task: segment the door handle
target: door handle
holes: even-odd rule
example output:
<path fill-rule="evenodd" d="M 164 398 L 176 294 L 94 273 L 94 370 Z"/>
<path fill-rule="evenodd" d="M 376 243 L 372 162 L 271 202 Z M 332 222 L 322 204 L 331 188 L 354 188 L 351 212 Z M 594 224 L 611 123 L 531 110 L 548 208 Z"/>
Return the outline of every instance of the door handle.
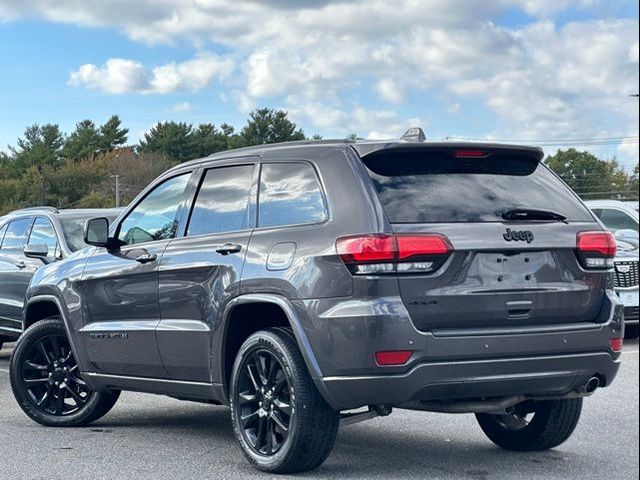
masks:
<path fill-rule="evenodd" d="M 24 269 L 27 266 L 24 261 L 20 260 L 16 262 L 15 261 L 15 266 L 20 269 Z"/>
<path fill-rule="evenodd" d="M 228 255 L 232 253 L 236 253 L 241 251 L 242 247 L 241 245 L 229 243 L 227 243 L 217 248 L 216 247 L 216 252 L 221 254 L 222 255 Z"/>
<path fill-rule="evenodd" d="M 149 263 L 155 261 L 157 258 L 157 254 L 147 252 L 142 254 L 135 258 L 136 261 L 142 264 Z"/>

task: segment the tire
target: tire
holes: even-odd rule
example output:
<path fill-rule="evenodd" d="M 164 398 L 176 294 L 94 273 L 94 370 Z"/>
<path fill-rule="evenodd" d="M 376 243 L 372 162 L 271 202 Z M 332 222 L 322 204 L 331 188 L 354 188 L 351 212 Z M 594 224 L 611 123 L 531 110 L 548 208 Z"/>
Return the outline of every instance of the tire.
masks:
<path fill-rule="evenodd" d="M 635 339 L 639 337 L 639 325 L 637 324 L 628 324 L 626 325 L 625 326 L 625 333 L 624 338 L 627 339 Z"/>
<path fill-rule="evenodd" d="M 485 434 L 492 442 L 504 449 L 515 451 L 537 451 L 551 449 L 565 442 L 572 434 L 579 420 L 582 408 L 583 398 L 530 402 L 525 402 L 514 407 L 514 412 L 508 415 L 476 414 L 477 421 Z M 531 413 L 533 417 L 525 420 Z"/>
<path fill-rule="evenodd" d="M 231 415 L 234 432 L 247 459 L 258 470 L 271 473 L 293 473 L 311 470 L 322 464 L 333 448 L 339 425 L 339 413 L 331 409 L 318 392 L 308 372 L 301 353 L 290 330 L 282 328 L 276 328 L 265 331 L 260 331 L 250 336 L 241 347 L 236 357 L 231 377 L 230 396 Z"/>
<path fill-rule="evenodd" d="M 78 373 L 78 367 L 70 348 L 62 320 L 58 317 L 52 317 L 36 323 L 27 329 L 17 342 L 10 361 L 10 382 L 14 396 L 22 410 L 32 419 L 41 425 L 59 427 L 76 427 L 86 425 L 105 415 L 115 404 L 119 396 L 119 391 L 92 392 Z"/>

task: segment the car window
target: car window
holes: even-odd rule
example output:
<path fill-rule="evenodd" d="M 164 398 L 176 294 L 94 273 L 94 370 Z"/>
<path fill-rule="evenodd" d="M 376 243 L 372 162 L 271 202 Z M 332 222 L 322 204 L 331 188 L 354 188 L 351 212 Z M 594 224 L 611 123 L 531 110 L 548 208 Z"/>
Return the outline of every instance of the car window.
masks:
<path fill-rule="evenodd" d="M 175 238 L 177 228 L 177 214 L 191 173 L 186 173 L 167 180 L 154 188 L 127 216 L 120 225 L 118 238 L 123 245 L 130 245 L 165 239 Z"/>
<path fill-rule="evenodd" d="M 10 222 L 4 236 L 2 246 L 2 250 L 18 249 L 22 249 L 26 243 L 28 234 L 32 223 L 32 218 L 23 218 L 25 219 L 20 219 Z"/>
<path fill-rule="evenodd" d="M 262 166 L 259 196 L 259 227 L 265 227 L 323 222 L 327 217 L 327 212 L 318 178 L 311 165 L 304 163 L 269 163 Z"/>
<path fill-rule="evenodd" d="M 0 228 L 0 249 L 3 242 L 3 240 L 8 224 L 6 224 L 1 227 Z"/>
<path fill-rule="evenodd" d="M 94 217 L 72 217 L 62 216 L 60 220 L 66 244 L 70 251 L 74 252 L 88 246 L 84 241 L 84 226 L 87 220 Z M 107 217 L 110 223 L 112 223 L 118 215 L 97 215 Z"/>
<path fill-rule="evenodd" d="M 638 230 L 638 222 L 629 215 L 621 210 L 606 208 L 599 209 L 595 209 L 592 211 L 596 214 L 609 230 L 615 231 L 625 229 Z"/>
<path fill-rule="evenodd" d="M 363 159 L 387 216 L 391 223 L 503 222 L 502 213 L 516 208 L 554 211 L 565 216 L 571 222 L 594 222 L 588 210 L 577 200 L 573 194 L 546 166 L 533 159 L 523 158 L 512 153 L 494 154 L 489 159 L 479 158 L 454 158 L 443 152 L 412 150 L 406 151 L 382 150 Z"/>
<path fill-rule="evenodd" d="M 35 221 L 29 237 L 28 245 L 45 244 L 48 248 L 48 256 L 55 257 L 58 244 L 56 233 L 50 221 L 46 218 L 38 217 Z"/>
<path fill-rule="evenodd" d="M 246 229 L 249 223 L 248 215 L 254 168 L 254 165 L 244 165 L 211 169 L 207 171 L 196 198 L 187 229 L 187 236 L 236 231 Z"/>

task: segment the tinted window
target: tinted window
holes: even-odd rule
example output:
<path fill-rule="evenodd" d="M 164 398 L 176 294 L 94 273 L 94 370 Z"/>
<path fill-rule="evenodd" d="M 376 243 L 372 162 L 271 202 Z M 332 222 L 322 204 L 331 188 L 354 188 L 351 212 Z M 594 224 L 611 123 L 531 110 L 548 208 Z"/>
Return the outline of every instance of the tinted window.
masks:
<path fill-rule="evenodd" d="M 30 245 L 43 244 L 48 247 L 48 255 L 53 257 L 56 253 L 56 250 L 58 245 L 56 233 L 50 221 L 44 218 L 38 217 L 34 223 L 33 227 L 30 234 L 28 244 Z"/>
<path fill-rule="evenodd" d="M 264 164 L 262 168 L 259 199 L 259 226 L 263 227 L 321 222 L 327 218 L 327 214 L 319 182 L 315 170 L 307 163 L 281 163 L 279 164 Z"/>
<path fill-rule="evenodd" d="M 562 214 L 570 221 L 594 221 L 589 212 L 574 196 L 571 191 L 542 164 L 532 159 L 507 155 L 494 156 L 484 159 L 457 159 L 443 153 L 413 151 L 397 152 L 390 151 L 365 157 L 364 161 L 389 220 L 396 223 L 502 222 L 502 213 L 517 208 L 548 210 Z"/>
<path fill-rule="evenodd" d="M 118 238 L 123 244 L 129 245 L 165 239 L 174 238 L 177 230 L 177 215 L 190 174 L 188 173 L 167 180 L 156 187 L 129 213 L 120 226 Z"/>
<path fill-rule="evenodd" d="M 2 245 L 2 250 L 11 249 L 21 249 L 26 244 L 27 238 L 32 221 L 31 217 L 23 219 L 17 220 L 10 222 L 6 231 Z"/>
<path fill-rule="evenodd" d="M 197 195 L 193 210 L 190 218 L 187 235 L 192 236 L 211 233 L 229 232 L 246 229 L 249 223 L 248 212 L 253 176 L 254 166 L 249 165 L 212 169 L 207 171 L 204 179 Z"/>
<path fill-rule="evenodd" d="M 601 209 L 594 209 L 594 213 L 598 216 L 608 229 L 615 231 L 622 229 L 629 229 L 637 231 L 638 229 L 638 222 L 625 212 L 615 209 L 603 208 Z"/>

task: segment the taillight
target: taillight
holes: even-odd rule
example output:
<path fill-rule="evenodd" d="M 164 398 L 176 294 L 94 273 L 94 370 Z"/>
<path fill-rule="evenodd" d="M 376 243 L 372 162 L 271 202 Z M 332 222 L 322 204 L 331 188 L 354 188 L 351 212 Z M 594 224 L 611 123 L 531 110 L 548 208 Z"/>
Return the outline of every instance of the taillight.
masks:
<path fill-rule="evenodd" d="M 576 247 L 578 255 L 582 263 L 585 268 L 608 268 L 614 266 L 614 259 L 617 249 L 616 240 L 612 233 L 601 231 L 593 232 L 581 232 L 577 234 Z"/>
<path fill-rule="evenodd" d="M 488 151 L 472 149 L 465 149 L 461 150 L 455 150 L 455 157 L 460 158 L 481 158 L 486 156 L 490 153 Z"/>
<path fill-rule="evenodd" d="M 447 238 L 439 234 L 399 234 L 393 235 L 376 234 L 341 237 L 336 242 L 337 253 L 353 274 L 383 274 L 406 273 L 431 273 L 441 267 L 453 249 Z"/>
<path fill-rule="evenodd" d="M 412 351 L 404 350 L 398 350 L 394 351 L 380 351 L 375 353 L 376 363 L 381 366 L 404 365 L 408 361 L 412 354 Z"/>
<path fill-rule="evenodd" d="M 610 347 L 613 352 L 621 352 L 623 349 L 623 339 L 621 338 L 614 338 L 610 339 Z"/>

